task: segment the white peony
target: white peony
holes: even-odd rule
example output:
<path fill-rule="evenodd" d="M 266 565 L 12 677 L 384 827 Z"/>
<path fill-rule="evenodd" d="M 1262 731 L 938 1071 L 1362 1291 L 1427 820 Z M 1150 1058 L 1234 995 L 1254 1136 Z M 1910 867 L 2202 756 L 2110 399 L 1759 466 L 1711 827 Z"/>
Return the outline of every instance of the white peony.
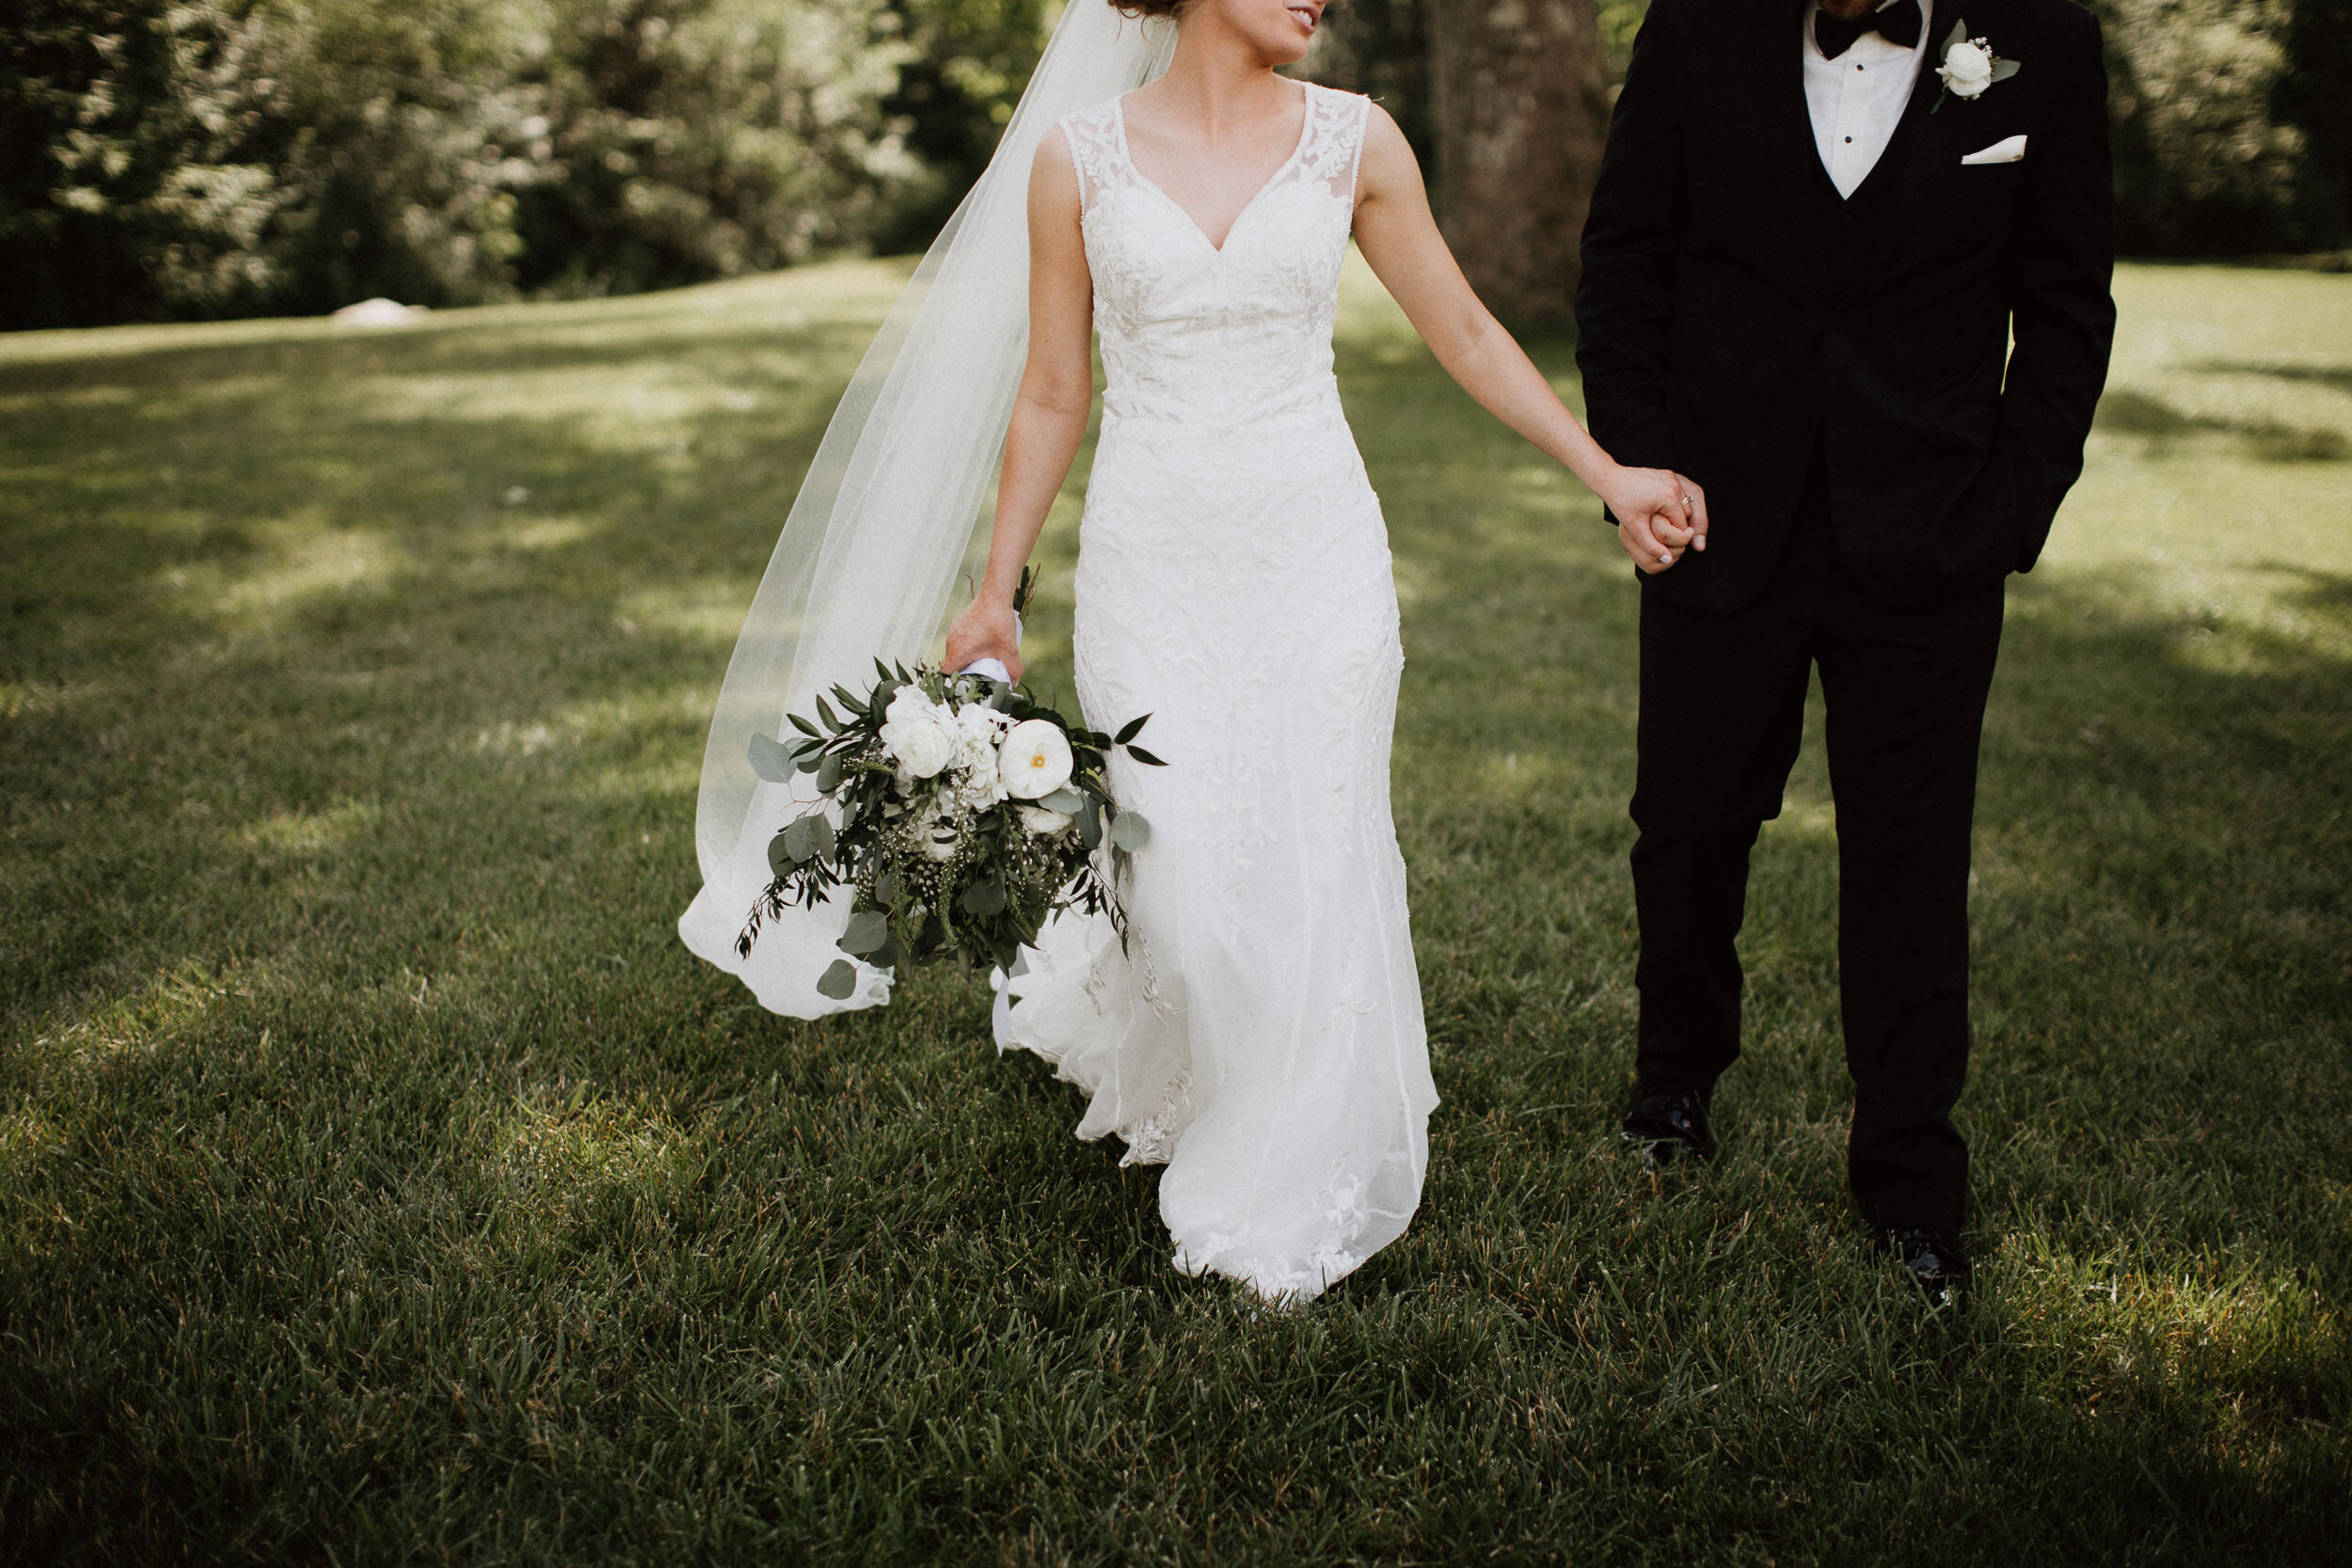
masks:
<path fill-rule="evenodd" d="M 1076 819 L 1073 815 L 1040 806 L 1025 804 L 1018 808 L 1020 818 L 1026 832 L 1033 836 L 1043 838 L 1057 836 L 1068 831 Z"/>
<path fill-rule="evenodd" d="M 1986 40 L 1977 39 L 1955 42 L 1947 50 L 1938 73 L 1947 87 L 1955 97 L 1972 100 L 1981 95 L 1993 82 L 1994 60 L 1990 44 Z"/>
<path fill-rule="evenodd" d="M 951 712 L 933 702 L 916 686 L 902 687 L 890 703 L 879 736 L 886 752 L 898 763 L 903 774 L 915 779 L 933 778 L 956 759 L 961 740 Z"/>
<path fill-rule="evenodd" d="M 1005 737 L 999 752 L 1001 775 L 1006 793 L 1015 800 L 1034 800 L 1061 787 L 1071 777 L 1074 761 L 1066 736 L 1060 727 L 1045 720 L 1032 720 L 1014 725 Z"/>

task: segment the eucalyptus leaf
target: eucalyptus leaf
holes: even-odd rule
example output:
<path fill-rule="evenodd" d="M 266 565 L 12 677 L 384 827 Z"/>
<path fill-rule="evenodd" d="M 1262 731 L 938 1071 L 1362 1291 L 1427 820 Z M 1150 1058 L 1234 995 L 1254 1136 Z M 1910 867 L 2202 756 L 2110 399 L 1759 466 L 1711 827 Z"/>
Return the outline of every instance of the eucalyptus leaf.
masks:
<path fill-rule="evenodd" d="M 1990 80 L 1994 83 L 2004 81 L 2017 74 L 2021 68 L 2021 62 L 2008 59 L 1995 59 L 1992 67 Z"/>
<path fill-rule="evenodd" d="M 843 777 L 843 770 L 840 757 L 836 754 L 828 754 L 822 760 L 817 771 L 816 782 L 818 792 L 828 794 L 838 788 Z"/>
<path fill-rule="evenodd" d="M 834 1001 L 847 1001 L 855 993 L 857 983 L 857 973 L 855 965 L 846 959 L 837 959 L 833 962 L 817 982 L 816 988 L 819 994 Z"/>
<path fill-rule="evenodd" d="M 787 834 L 781 832 L 771 839 L 767 848 L 768 860 L 773 876 L 781 879 L 790 873 L 795 863 L 787 846 Z"/>
<path fill-rule="evenodd" d="M 1968 37 L 1967 25 L 1963 19 L 1957 21 L 1951 32 L 1946 37 L 1942 52 L 1947 53 L 1956 45 L 1965 40 Z"/>
<path fill-rule="evenodd" d="M 1077 821 L 1082 842 L 1089 851 L 1099 847 L 1102 841 L 1101 806 L 1089 796 L 1078 816 Z"/>
<path fill-rule="evenodd" d="M 899 880 L 895 873 L 885 871 L 877 876 L 873 885 L 873 895 L 878 903 L 895 907 L 899 900 L 901 890 Z"/>
<path fill-rule="evenodd" d="M 1078 792 L 1065 785 L 1040 799 L 1035 804 L 1049 810 L 1073 815 L 1078 812 L 1086 798 Z"/>
<path fill-rule="evenodd" d="M 783 847 L 795 863 L 806 863 L 815 853 L 810 818 L 800 817 L 788 824 L 782 834 Z"/>
<path fill-rule="evenodd" d="M 765 782 L 781 784 L 789 782 L 795 770 L 796 748 L 790 748 L 769 736 L 755 734 L 751 738 L 748 749 L 748 757 L 755 773 Z"/>
<path fill-rule="evenodd" d="M 843 951 L 862 957 L 877 953 L 891 940 L 888 917 L 882 911 L 868 910 L 850 915 L 845 933 L 836 943 Z"/>
<path fill-rule="evenodd" d="M 820 814 L 805 819 L 810 823 L 811 842 L 816 855 L 830 858 L 836 852 L 838 843 L 835 830 L 828 818 Z"/>
<path fill-rule="evenodd" d="M 993 916 L 1003 911 L 1007 904 L 1007 892 L 1001 880 L 992 879 L 969 888 L 959 901 L 960 906 L 965 912 L 981 917 Z"/>
<path fill-rule="evenodd" d="M 1149 843 L 1151 835 L 1151 825 L 1140 814 L 1131 811 L 1121 811 L 1111 823 L 1111 837 L 1116 847 L 1131 853 Z"/>

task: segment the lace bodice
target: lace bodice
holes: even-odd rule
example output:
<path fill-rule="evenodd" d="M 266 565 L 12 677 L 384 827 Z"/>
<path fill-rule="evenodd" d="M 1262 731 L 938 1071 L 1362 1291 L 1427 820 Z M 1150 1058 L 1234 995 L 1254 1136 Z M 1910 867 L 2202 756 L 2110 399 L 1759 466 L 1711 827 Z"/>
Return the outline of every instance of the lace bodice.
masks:
<path fill-rule="evenodd" d="M 1295 151 L 1236 217 L 1220 250 L 1184 210 L 1136 168 L 1127 145 L 1123 100 L 1113 100 L 1061 121 L 1080 182 L 1085 245 L 1095 290 L 1095 315 L 1107 378 L 1105 417 L 1181 420 L 1197 427 L 1260 425 L 1299 413 L 1320 418 L 1337 408 L 1331 345 L 1337 285 L 1352 222 L 1369 101 L 1308 83 L 1302 130 Z"/>

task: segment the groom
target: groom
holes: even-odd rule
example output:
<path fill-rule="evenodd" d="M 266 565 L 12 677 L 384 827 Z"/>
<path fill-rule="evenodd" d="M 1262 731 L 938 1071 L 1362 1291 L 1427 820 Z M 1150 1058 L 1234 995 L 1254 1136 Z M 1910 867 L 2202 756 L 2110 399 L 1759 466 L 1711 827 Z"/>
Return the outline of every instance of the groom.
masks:
<path fill-rule="evenodd" d="M 1711 1155 L 1710 1096 L 1740 1050 L 1740 929 L 1750 850 L 1796 758 L 1810 670 L 1820 671 L 1838 833 L 1841 1007 L 1854 1100 L 1848 1168 L 1862 1215 L 1934 1302 L 1964 1290 L 1967 1148 L 1949 1118 L 1966 1074 L 1970 834 L 1979 734 L 2002 626 L 2005 576 L 2031 568 L 2081 461 L 2111 345 L 2111 184 L 2100 33 L 2090 12 L 2061 0 L 1653 0 L 1635 46 L 1582 238 L 1579 354 L 1594 435 L 1622 463 L 1677 470 L 1698 496 L 1696 538 L 1619 522 L 1626 547 L 1645 565 L 1633 877 L 1642 938 L 1637 1088 L 1623 1131 L 1659 1161 Z"/>

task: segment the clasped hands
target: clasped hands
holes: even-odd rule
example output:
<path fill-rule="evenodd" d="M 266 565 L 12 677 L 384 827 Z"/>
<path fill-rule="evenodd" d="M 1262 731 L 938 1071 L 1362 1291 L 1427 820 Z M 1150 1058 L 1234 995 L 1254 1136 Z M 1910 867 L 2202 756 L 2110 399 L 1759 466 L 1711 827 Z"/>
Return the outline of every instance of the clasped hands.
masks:
<path fill-rule="evenodd" d="M 1705 494 L 1699 484 L 1670 470 L 1622 467 L 1600 488 L 1601 498 L 1618 522 L 1619 543 L 1641 570 L 1651 575 L 1665 571 L 1680 560 L 1686 548 L 1705 551 L 1708 524 Z"/>

